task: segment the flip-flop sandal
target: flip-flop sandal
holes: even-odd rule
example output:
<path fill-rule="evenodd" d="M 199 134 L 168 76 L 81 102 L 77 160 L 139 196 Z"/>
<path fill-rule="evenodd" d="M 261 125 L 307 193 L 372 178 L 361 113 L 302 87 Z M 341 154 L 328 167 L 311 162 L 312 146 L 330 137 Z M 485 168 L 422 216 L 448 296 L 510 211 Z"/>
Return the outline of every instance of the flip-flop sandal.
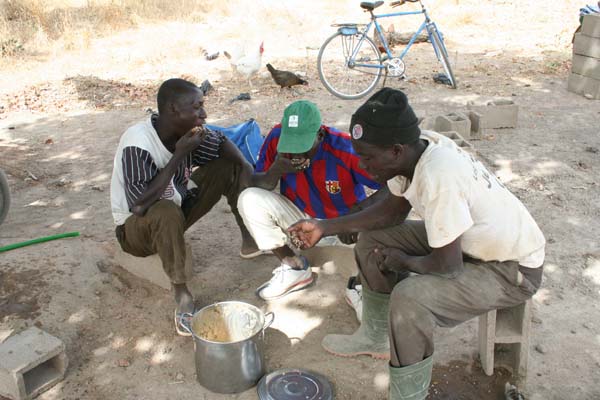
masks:
<path fill-rule="evenodd" d="M 176 308 L 174 311 L 174 318 L 175 328 L 178 335 L 188 337 L 192 336 L 191 323 L 193 315 L 192 313 L 179 313 Z"/>
<path fill-rule="evenodd" d="M 252 253 L 244 254 L 240 251 L 239 256 L 244 259 L 251 259 L 257 257 L 261 255 L 272 254 L 272 251 L 270 250 L 258 250 Z"/>

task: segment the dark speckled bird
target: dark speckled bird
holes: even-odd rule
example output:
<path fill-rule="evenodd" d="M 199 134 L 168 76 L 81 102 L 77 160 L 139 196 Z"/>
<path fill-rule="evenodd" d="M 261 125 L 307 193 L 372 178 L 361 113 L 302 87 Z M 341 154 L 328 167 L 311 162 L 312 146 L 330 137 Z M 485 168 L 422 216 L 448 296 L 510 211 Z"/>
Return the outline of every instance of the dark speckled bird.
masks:
<path fill-rule="evenodd" d="M 308 85 L 308 82 L 300 77 L 294 73 L 287 71 L 278 70 L 274 68 L 271 64 L 266 64 L 266 66 L 276 84 L 277 84 L 282 88 L 286 87 L 289 88 L 296 85 Z"/>

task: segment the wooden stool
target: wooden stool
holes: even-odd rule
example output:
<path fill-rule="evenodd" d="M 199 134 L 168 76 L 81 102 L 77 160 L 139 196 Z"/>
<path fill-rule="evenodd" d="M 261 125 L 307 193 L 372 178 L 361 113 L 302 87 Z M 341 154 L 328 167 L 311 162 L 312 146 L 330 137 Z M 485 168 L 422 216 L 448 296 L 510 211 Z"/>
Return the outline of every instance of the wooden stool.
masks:
<path fill-rule="evenodd" d="M 479 354 L 484 372 L 489 376 L 493 375 L 494 366 L 503 366 L 513 369 L 513 374 L 522 377 L 526 377 L 529 352 L 529 341 L 531 321 L 531 298 L 524 303 L 509 308 L 494 310 L 479 316 Z"/>

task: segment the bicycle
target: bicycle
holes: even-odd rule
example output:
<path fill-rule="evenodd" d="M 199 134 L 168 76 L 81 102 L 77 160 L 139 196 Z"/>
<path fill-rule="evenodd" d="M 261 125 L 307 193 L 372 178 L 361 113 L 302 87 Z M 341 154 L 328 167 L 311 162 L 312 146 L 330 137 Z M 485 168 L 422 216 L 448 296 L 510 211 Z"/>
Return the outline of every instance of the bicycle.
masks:
<path fill-rule="evenodd" d="M 438 60 L 443 66 L 446 77 L 446 81 L 452 88 L 456 88 L 456 81 L 448 59 L 448 54 L 443 40 L 443 36 L 429 16 L 421 0 L 401 0 L 390 3 L 391 7 L 398 7 L 408 2 L 421 4 L 421 11 L 414 11 L 398 12 L 376 15 L 373 10 L 384 4 L 384 1 L 368 2 L 360 2 L 361 8 L 370 13 L 371 20 L 368 24 L 344 23 L 331 25 L 338 28 L 336 33 L 327 39 L 320 48 L 317 60 L 318 71 L 320 79 L 327 90 L 334 95 L 343 99 L 357 99 L 366 95 L 374 89 L 379 81 L 383 72 L 393 77 L 403 77 L 405 70 L 403 59 L 419 35 L 425 30 Z M 392 54 L 378 21 L 381 18 L 423 14 L 424 20 L 417 31 L 413 35 L 400 55 L 396 57 Z M 382 45 L 383 56 L 380 49 L 368 35 L 372 25 Z"/>
<path fill-rule="evenodd" d="M 8 183 L 6 176 L 2 170 L 0 170 L 0 225 L 3 222 L 8 212 L 10 205 L 10 195 Z"/>

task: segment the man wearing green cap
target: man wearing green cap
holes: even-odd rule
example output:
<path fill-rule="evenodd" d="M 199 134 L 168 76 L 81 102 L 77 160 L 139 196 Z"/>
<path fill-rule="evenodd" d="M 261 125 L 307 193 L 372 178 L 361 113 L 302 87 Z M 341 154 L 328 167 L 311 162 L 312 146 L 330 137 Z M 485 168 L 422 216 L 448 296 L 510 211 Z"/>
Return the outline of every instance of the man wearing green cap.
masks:
<path fill-rule="evenodd" d="M 368 205 L 374 201 L 375 194 L 367 199 L 363 185 L 378 190 L 380 186 L 364 170 L 358 167 L 358 158 L 352 148 L 350 135 L 321 124 L 320 112 L 314 103 L 307 101 L 296 101 L 286 108 L 281 122 L 270 131 L 263 144 L 251 183 L 251 187 L 242 192 L 238 200 L 238 208 L 246 226 L 254 238 L 261 252 L 271 251 L 280 259 L 280 265 L 274 270 L 272 278 L 258 289 L 257 294 L 265 300 L 276 299 L 292 291 L 302 289 L 314 281 L 308 262 L 304 256 L 295 254 L 290 245 L 286 228 L 298 219 L 307 218 L 327 219 L 345 215 Z M 339 236 L 343 243 L 354 243 L 357 234 Z M 280 194 L 271 191 L 280 183 Z"/>
<path fill-rule="evenodd" d="M 404 93 L 387 87 L 374 95 L 356 111 L 351 120 L 352 144 L 360 158 L 360 163 L 371 176 L 389 188 L 387 196 L 364 211 L 337 219 L 300 221 L 288 230 L 307 247 L 315 245 L 322 237 L 341 232 L 362 232 L 354 249 L 363 284 L 363 312 L 361 327 L 353 335 L 327 335 L 321 343 L 326 350 L 340 356 L 370 355 L 377 358 L 390 358 L 390 399 L 426 399 L 431 378 L 434 326 L 451 327 L 494 309 L 518 305 L 530 298 L 541 285 L 544 258 L 545 239 L 538 226 L 522 203 L 475 158 L 462 150 L 451 140 L 434 132 L 419 130 L 417 119 Z M 423 220 L 405 220 L 412 208 Z"/>

